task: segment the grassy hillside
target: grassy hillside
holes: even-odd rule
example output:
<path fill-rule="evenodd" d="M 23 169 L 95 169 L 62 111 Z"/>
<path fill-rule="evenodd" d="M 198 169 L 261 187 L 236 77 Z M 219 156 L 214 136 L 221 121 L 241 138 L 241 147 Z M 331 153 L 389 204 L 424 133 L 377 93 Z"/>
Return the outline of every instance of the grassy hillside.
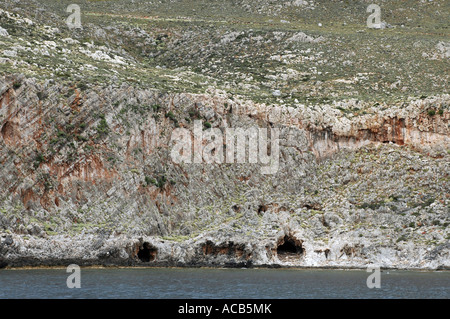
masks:
<path fill-rule="evenodd" d="M 0 24 L 12 37 L 0 39 L 3 49 L 0 55 L 10 61 L 0 63 L 0 71 L 26 74 L 46 78 L 51 77 L 72 85 L 92 85 L 111 82 L 118 83 L 125 81 L 169 91 L 205 92 L 214 87 L 261 102 L 291 105 L 302 103 L 311 105 L 349 99 L 393 102 L 406 100 L 410 97 L 429 96 L 448 92 L 448 59 L 450 52 L 448 32 L 449 1 L 373 1 L 382 7 L 381 19 L 387 23 L 388 28 L 381 30 L 368 29 L 366 25 L 368 1 L 158 1 L 77 1 L 81 8 L 83 29 L 69 30 L 64 21 L 69 14 L 64 11 L 71 1 L 21 1 L 17 3 L 3 1 L 0 6 L 38 22 L 32 25 L 13 23 L 5 14 L 1 15 Z M 11 48 L 18 53 L 16 57 L 10 57 Z"/>

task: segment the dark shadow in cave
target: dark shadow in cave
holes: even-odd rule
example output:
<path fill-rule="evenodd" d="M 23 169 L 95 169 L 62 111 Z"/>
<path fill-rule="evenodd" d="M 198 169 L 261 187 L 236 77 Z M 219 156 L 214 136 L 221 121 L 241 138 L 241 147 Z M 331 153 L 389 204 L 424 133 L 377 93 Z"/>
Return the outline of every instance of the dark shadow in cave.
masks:
<path fill-rule="evenodd" d="M 304 254 L 304 250 L 302 246 L 302 241 L 296 239 L 291 236 L 285 235 L 283 239 L 279 240 L 277 250 L 277 254 L 279 259 L 282 259 L 297 258 Z"/>
<path fill-rule="evenodd" d="M 142 246 L 140 248 L 138 254 L 137 254 L 139 259 L 143 262 L 149 262 L 155 260 L 157 253 L 157 248 L 156 248 L 149 243 L 148 242 L 144 242 Z"/>

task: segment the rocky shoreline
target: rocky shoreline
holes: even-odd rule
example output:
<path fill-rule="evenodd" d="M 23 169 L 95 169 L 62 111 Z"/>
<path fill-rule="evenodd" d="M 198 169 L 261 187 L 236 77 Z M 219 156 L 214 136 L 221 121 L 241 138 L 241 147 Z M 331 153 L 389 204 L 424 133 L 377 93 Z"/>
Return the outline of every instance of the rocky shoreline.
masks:
<path fill-rule="evenodd" d="M 323 254 L 317 250 L 312 253 L 307 252 L 308 244 L 300 251 L 294 251 L 294 247 L 287 247 L 291 238 L 286 238 L 287 242 L 269 249 L 269 242 L 265 245 L 258 243 L 240 243 L 231 241 L 217 245 L 210 240 L 206 240 L 202 237 L 190 241 L 179 243 L 148 237 L 133 239 L 123 236 L 119 236 L 112 238 L 102 238 L 98 236 L 80 236 L 71 239 L 63 236 L 56 236 L 52 239 L 37 239 L 29 238 L 25 240 L 20 236 L 2 235 L 0 245 L 0 268 L 21 268 L 66 267 L 71 264 L 76 264 L 82 267 L 181 267 L 197 268 L 202 267 L 227 268 L 280 268 L 323 269 L 365 269 L 369 266 L 377 266 L 383 269 L 414 270 L 450 270 L 448 255 L 449 244 L 431 250 L 424 247 L 419 249 L 415 248 L 414 260 L 401 258 L 402 251 L 387 250 L 383 252 L 365 251 L 355 252 L 354 248 L 342 251 L 329 250 L 324 258 Z M 398 257 L 393 257 L 393 253 Z"/>

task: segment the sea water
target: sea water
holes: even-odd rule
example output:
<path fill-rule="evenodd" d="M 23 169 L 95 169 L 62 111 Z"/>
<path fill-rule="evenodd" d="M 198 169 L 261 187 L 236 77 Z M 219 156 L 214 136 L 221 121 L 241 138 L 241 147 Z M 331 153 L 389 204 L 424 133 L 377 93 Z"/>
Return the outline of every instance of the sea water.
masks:
<path fill-rule="evenodd" d="M 177 268 L 80 268 L 80 288 L 68 288 L 67 280 L 71 273 L 67 273 L 65 268 L 60 269 L 0 269 L 0 298 L 123 298 L 176 299 L 180 298 L 225 299 L 242 299 L 265 298 L 275 299 L 310 298 L 450 298 L 450 271 L 406 271 L 384 270 L 380 273 L 380 288 L 368 288 L 367 279 L 371 274 L 363 270 L 321 270 L 299 269 L 220 269 L 198 268 L 193 269 Z"/>

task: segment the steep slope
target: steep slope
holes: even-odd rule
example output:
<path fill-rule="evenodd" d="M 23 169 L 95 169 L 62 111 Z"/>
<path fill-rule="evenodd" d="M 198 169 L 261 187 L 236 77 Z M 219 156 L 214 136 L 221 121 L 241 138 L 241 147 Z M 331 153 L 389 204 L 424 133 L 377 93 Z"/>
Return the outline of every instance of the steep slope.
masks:
<path fill-rule="evenodd" d="M 359 73 L 374 67 L 364 58 L 365 50 L 346 51 L 349 55 L 332 54 L 332 50 L 344 50 L 345 44 L 361 40 L 374 46 L 380 32 L 354 40 L 354 27 L 320 30 L 307 23 L 303 33 L 281 21 L 274 29 L 262 21 L 259 27 L 252 20 L 277 8 L 279 13 L 294 14 L 293 5 L 279 7 L 263 0 L 237 17 L 224 14 L 233 21 L 252 22 L 250 28 L 223 23 L 220 28 L 206 26 L 218 16 L 206 17 L 201 21 L 168 13 L 162 2 L 155 25 L 144 27 L 151 19 L 126 11 L 118 1 L 114 7 L 98 7 L 99 3 L 86 3 L 89 22 L 80 30 L 67 30 L 61 22 L 63 3 L 35 17 L 24 2 L 0 11 L 0 72 L 0 266 L 88 264 L 167 266 L 249 266 L 364 267 L 370 263 L 390 268 L 449 269 L 449 161 L 450 155 L 448 75 L 442 70 L 448 63 L 439 21 L 421 31 L 407 26 L 406 35 L 397 30 L 379 30 L 385 39 L 397 38 L 421 50 L 412 54 L 417 63 L 428 67 L 422 75 L 414 64 L 402 65 L 407 55 L 392 61 L 380 55 L 388 74 L 375 76 Z M 207 153 L 199 163 L 180 163 L 174 156 L 177 132 L 187 132 L 195 148 L 196 125 L 200 125 L 203 146 L 209 146 L 208 133 L 225 134 L 227 128 L 260 129 L 270 135 L 271 169 L 267 175 L 268 162 L 255 161 L 207 163 Z M 224 138 L 210 152 L 230 149 L 230 143 Z M 330 49 L 334 33 L 343 42 Z M 347 62 L 348 68 L 336 69 L 338 61 Z M 198 143 L 191 158 L 199 155 Z M 395 44 L 386 49 L 398 52 Z M 130 28 L 137 20 L 146 22 Z M 253 141 L 244 144 L 248 151 Z M 436 7 L 426 8 L 431 13 Z"/>

